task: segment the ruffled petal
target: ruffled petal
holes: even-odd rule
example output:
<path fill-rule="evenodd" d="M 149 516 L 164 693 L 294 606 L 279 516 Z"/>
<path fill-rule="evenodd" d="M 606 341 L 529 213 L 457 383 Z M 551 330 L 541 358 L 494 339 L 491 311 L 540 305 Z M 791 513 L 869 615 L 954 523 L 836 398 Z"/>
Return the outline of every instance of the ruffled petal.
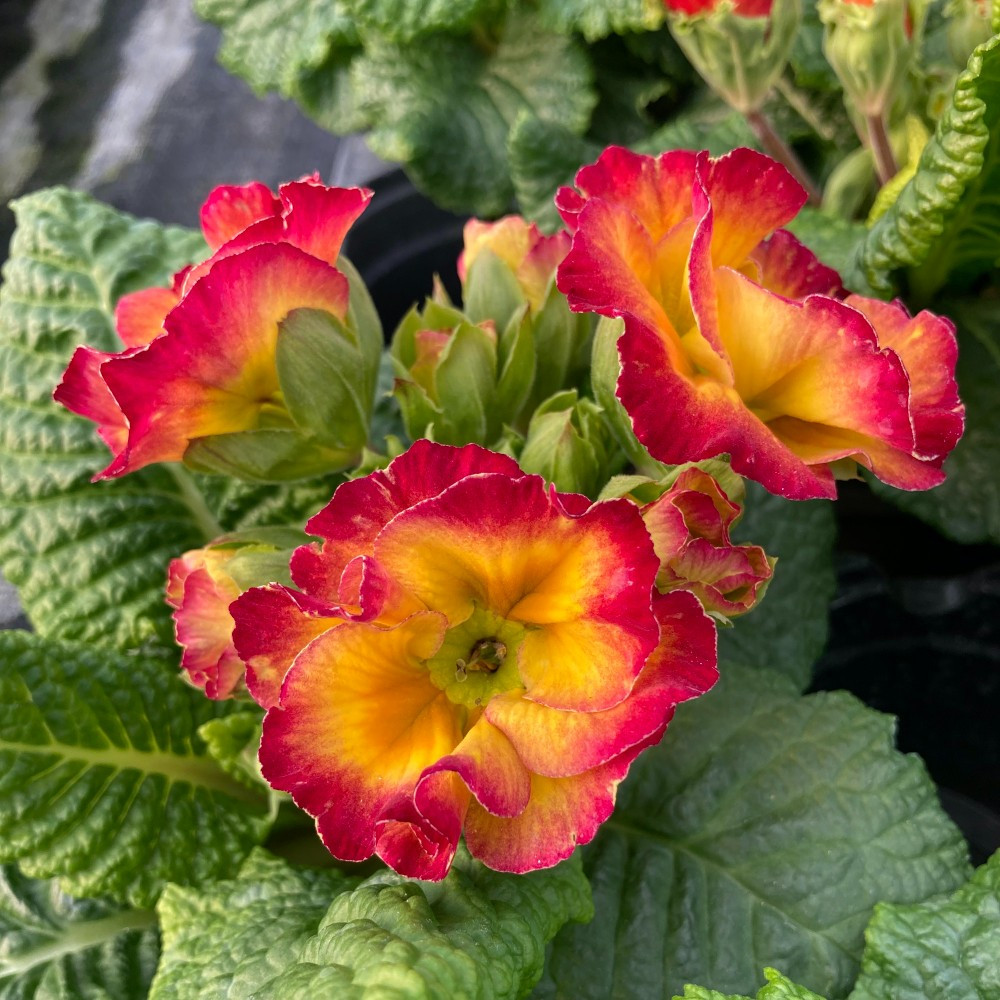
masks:
<path fill-rule="evenodd" d="M 488 474 L 466 478 L 443 493 L 396 516 L 375 540 L 375 557 L 387 574 L 429 607 L 442 611 L 453 625 L 466 620 L 476 606 L 529 627 L 518 653 L 518 670 L 533 699 L 561 707 L 594 710 L 623 700 L 657 638 L 649 603 L 657 562 L 637 508 L 627 500 L 603 502 L 575 518 L 553 503 L 540 478 Z"/>
<path fill-rule="evenodd" d="M 441 641 L 445 624 L 441 615 L 423 612 L 390 629 L 350 622 L 317 637 L 296 659 L 283 684 L 280 707 L 270 709 L 265 719 L 260 754 L 263 775 L 273 787 L 290 793 L 297 804 L 315 818 L 322 841 L 336 858 L 355 861 L 369 857 L 376 848 L 376 823 L 390 804 L 411 794 L 422 771 L 453 751 L 462 740 L 461 711 L 431 682 L 422 661 L 434 653 Z"/>
<path fill-rule="evenodd" d="M 293 308 L 320 308 L 342 318 L 346 313 L 348 289 L 345 277 L 330 266 L 288 245 L 258 246 L 215 263 L 210 273 L 195 284 L 166 319 L 167 332 L 141 351 L 105 362 L 100 371 L 130 424 L 127 448 L 101 473 L 101 477 L 117 476 L 154 462 L 181 460 L 190 441 L 200 437 L 255 428 L 262 406 L 275 398 L 278 388 L 275 354 L 279 323 Z"/>
<path fill-rule="evenodd" d="M 207 242 L 213 251 L 229 241 L 257 221 L 279 215 L 282 203 L 265 184 L 258 182 L 252 182 L 244 185 L 224 185 L 216 187 L 209 195 L 202 207 L 200 214 L 201 228 Z"/>

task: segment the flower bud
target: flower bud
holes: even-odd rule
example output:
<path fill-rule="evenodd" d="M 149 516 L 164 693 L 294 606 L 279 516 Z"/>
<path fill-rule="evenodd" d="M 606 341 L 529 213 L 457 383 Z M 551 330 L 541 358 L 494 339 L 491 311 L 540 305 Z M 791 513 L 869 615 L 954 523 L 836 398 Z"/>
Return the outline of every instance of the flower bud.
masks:
<path fill-rule="evenodd" d="M 165 601 L 173 608 L 177 643 L 183 647 L 181 666 L 191 684 L 204 690 L 209 698 L 220 700 L 236 696 L 244 690 L 245 667 L 232 643 L 234 622 L 228 608 L 245 590 L 271 582 L 289 582 L 288 565 L 291 551 L 306 540 L 304 533 L 293 528 L 256 528 L 222 537 L 203 548 L 189 551 L 170 562 Z"/>
<path fill-rule="evenodd" d="M 406 432 L 414 440 L 427 436 L 443 444 L 494 443 L 503 433 L 505 424 L 513 424 L 525 405 L 534 380 L 535 357 L 530 324 L 525 314 L 514 315 L 501 336 L 490 319 L 474 324 L 456 308 L 429 301 L 422 313 L 414 309 L 403 319 L 392 340 L 391 354 L 397 377 L 393 391 L 399 403 Z"/>
<path fill-rule="evenodd" d="M 588 398 L 578 398 L 577 390 L 567 390 L 554 395 L 540 405 L 532 417 L 519 462 L 523 471 L 540 475 L 562 492 L 579 493 L 593 498 L 623 463 L 624 457 L 617 445 L 598 405 Z"/>
<path fill-rule="evenodd" d="M 887 113 L 906 78 L 922 32 L 926 0 L 819 0 L 818 10 L 825 27 L 823 51 L 840 80 L 850 105 L 865 117 L 878 116 Z"/>
<path fill-rule="evenodd" d="M 990 0 L 951 0 L 945 10 L 948 20 L 946 34 L 949 52 L 958 67 L 964 69 L 972 52 L 977 46 L 991 37 L 993 33 L 992 16 L 992 6 Z"/>
<path fill-rule="evenodd" d="M 742 512 L 712 476 L 696 467 L 687 467 L 658 499 L 642 508 L 643 518 L 661 564 L 655 583 L 661 593 L 681 589 L 693 592 L 710 613 L 728 618 L 747 612 L 760 600 L 772 576 L 774 563 L 759 546 L 731 544 L 729 529 Z"/>
<path fill-rule="evenodd" d="M 744 114 L 759 109 L 771 88 L 786 66 L 801 20 L 801 0 L 663 0 L 670 14 L 670 29 L 677 43 L 705 81 L 734 108 Z"/>

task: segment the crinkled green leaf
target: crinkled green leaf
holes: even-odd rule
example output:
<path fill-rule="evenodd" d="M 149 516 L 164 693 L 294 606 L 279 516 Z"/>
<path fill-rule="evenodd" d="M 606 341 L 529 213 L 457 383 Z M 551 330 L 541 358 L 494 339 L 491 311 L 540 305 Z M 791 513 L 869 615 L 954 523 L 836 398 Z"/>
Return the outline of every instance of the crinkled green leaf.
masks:
<path fill-rule="evenodd" d="M 106 896 L 144 907 L 154 901 L 166 880 L 198 884 L 232 873 L 251 846 L 264 836 L 269 825 L 266 796 L 232 779 L 209 756 L 196 730 L 202 723 L 233 710 L 232 703 L 216 703 L 184 685 L 167 664 L 138 655 L 126 656 L 46 639 L 23 632 L 0 632 L 0 861 L 17 861 L 24 872 L 34 877 L 59 876 L 63 890 L 77 896 Z"/>
<path fill-rule="evenodd" d="M 572 31 L 580 32 L 589 42 L 613 33 L 620 34 L 633 31 L 647 31 L 657 29 L 665 18 L 665 7 L 661 0 L 538 0 L 539 19 L 551 30 L 564 33 Z"/>
<path fill-rule="evenodd" d="M 298 101 L 321 125 L 337 133 L 345 133 L 366 127 L 352 97 L 349 75 L 350 62 L 361 49 L 355 19 L 348 0 L 195 0 L 195 10 L 200 17 L 219 26 L 222 31 L 222 42 L 218 57 L 224 68 L 245 79 L 257 93 L 273 91 Z"/>
<path fill-rule="evenodd" d="M 911 493 L 895 489 L 868 477 L 872 489 L 904 510 L 923 519 L 954 540 L 965 543 L 988 542 L 1000 543 L 1000 419 L 1000 313 L 995 304 L 984 303 L 940 304 L 941 312 L 952 315 L 958 325 L 960 349 L 957 374 L 960 396 L 967 408 L 965 433 L 943 467 L 948 477 L 944 483 L 930 491 Z"/>
<path fill-rule="evenodd" d="M 820 996 L 792 982 L 774 969 L 768 968 L 763 971 L 768 984 L 761 987 L 756 994 L 756 1000 L 824 1000 Z M 674 1000 L 752 1000 L 748 996 L 726 995 L 703 987 L 688 985 L 682 995 Z"/>
<path fill-rule="evenodd" d="M 557 122 L 577 134 L 585 129 L 595 102 L 590 65 L 585 51 L 571 38 L 544 31 L 532 15 L 512 12 L 498 43 L 491 49 L 470 44 L 468 39 L 443 35 L 430 36 L 418 45 L 400 46 L 374 39 L 354 65 L 354 84 L 374 125 L 368 141 L 377 154 L 404 164 L 414 181 L 442 206 L 486 216 L 504 213 L 514 196 L 506 150 L 508 135 L 519 114 L 527 111 L 545 121 Z"/>
<path fill-rule="evenodd" d="M 534 220 L 545 232 L 554 232 L 563 224 L 552 200 L 556 191 L 563 184 L 571 184 L 576 173 L 581 166 L 596 159 L 602 150 L 599 145 L 581 137 L 557 122 L 545 121 L 526 113 L 517 120 L 509 136 L 509 151 L 511 174 L 520 210 L 525 217 Z"/>
<path fill-rule="evenodd" d="M 168 885 L 157 906 L 163 937 L 163 955 L 150 992 L 150 1000 L 210 1000 L 246 997 L 296 960 L 303 941 L 315 933 L 333 898 L 358 882 L 334 870 L 321 871 L 296 868 L 261 851 L 255 851 L 245 862 L 236 880 L 219 882 L 200 890 Z"/>
<path fill-rule="evenodd" d="M 930 997 L 951 1000 L 986 1000 L 1000 996 L 1000 851 L 976 871 L 971 881 L 949 897 L 912 905 L 879 904 L 867 930 L 862 972 L 850 1000 L 925 1000 Z"/>
<path fill-rule="evenodd" d="M 390 872 L 381 872 L 360 883 L 331 872 L 304 872 L 262 855 L 253 855 L 237 881 L 219 883 L 201 891 L 168 887 L 159 904 L 165 951 L 151 994 L 151 1000 L 208 1000 L 223 995 L 232 1000 L 310 1000 L 327 996 L 345 1000 L 375 996 L 448 1000 L 459 997 L 495 1000 L 524 996 L 541 972 L 545 944 L 568 919 L 587 919 L 591 912 L 589 891 L 578 857 L 549 870 L 520 876 L 495 873 L 461 854 L 442 884 L 412 882 Z"/>
<path fill-rule="evenodd" d="M 994 268 L 1000 258 L 1000 132 L 1000 37 L 994 37 L 973 52 L 966 70 L 958 77 L 952 101 L 938 121 L 936 132 L 924 150 L 915 176 L 900 194 L 893 206 L 874 224 L 860 255 L 860 265 L 873 287 L 887 293 L 893 288 L 893 272 L 905 267 L 918 269 L 910 276 L 910 292 L 924 303 L 946 284 L 962 288 L 979 275 Z"/>
<path fill-rule="evenodd" d="M 965 843 L 938 804 L 936 790 L 919 759 L 893 750 L 894 721 L 841 692 L 798 696 L 790 681 L 771 672 L 726 669 L 716 690 L 679 708 L 662 743 L 639 758 L 619 791 L 617 811 L 583 852 L 597 914 L 590 926 L 565 928 L 554 941 L 539 998 L 646 1000 L 672 996 L 690 982 L 707 983 L 724 992 L 753 992 L 764 965 L 779 965 L 790 978 L 819 992 L 842 997 L 853 983 L 861 956 L 864 928 L 877 901 L 914 902 L 953 888 L 969 877 Z"/>
<path fill-rule="evenodd" d="M 105 351 L 120 349 L 111 319 L 114 304 L 122 294 L 151 285 L 168 283 L 172 271 L 207 252 L 200 235 L 131 218 L 76 192 L 51 188 L 13 203 L 18 222 L 0 293 L 0 443 L 4 471 L 0 479 L 0 564 L 6 577 L 19 588 L 21 600 L 37 632 L 51 636 L 131 649 L 152 638 L 172 647 L 172 624 L 162 596 L 168 560 L 224 531 L 261 523 L 301 523 L 328 499 L 333 486 L 328 482 L 280 487 L 252 487 L 219 479 L 197 481 L 177 466 L 150 467 L 113 482 L 90 483 L 91 476 L 106 465 L 110 456 L 91 422 L 72 414 L 50 398 L 75 348 L 84 343 Z"/>
<path fill-rule="evenodd" d="M 137 1000 L 146 994 L 156 966 L 159 951 L 154 914 L 148 910 L 124 909 L 101 901 L 72 899 L 60 890 L 55 880 L 39 881 L 24 876 L 14 865 L 0 867 L 0 1000 Z"/>
<path fill-rule="evenodd" d="M 825 646 L 828 632 L 828 609 L 836 584 L 832 560 L 835 526 L 832 503 L 822 500 L 798 502 L 771 495 L 756 483 L 748 482 L 743 518 L 733 531 L 734 542 L 761 545 L 767 554 L 778 559 L 773 578 L 759 607 L 735 620 L 732 627 L 720 630 L 719 649 L 722 660 L 754 667 L 771 668 L 789 677 L 802 691 L 809 683 L 813 665 Z"/>
<path fill-rule="evenodd" d="M 491 18 L 506 5 L 507 0 L 340 0 L 344 6 L 363 28 L 396 42 L 411 42 L 433 32 L 448 32 L 455 34 L 470 29 L 478 20 Z"/>

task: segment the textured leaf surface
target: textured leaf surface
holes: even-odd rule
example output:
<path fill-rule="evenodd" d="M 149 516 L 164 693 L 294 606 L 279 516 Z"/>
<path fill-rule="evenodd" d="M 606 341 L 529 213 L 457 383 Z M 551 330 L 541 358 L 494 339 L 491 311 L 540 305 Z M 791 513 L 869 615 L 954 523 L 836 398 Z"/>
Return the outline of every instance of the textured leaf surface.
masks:
<path fill-rule="evenodd" d="M 259 850 L 249 856 L 235 880 L 216 883 L 203 891 L 168 885 L 157 906 L 163 937 L 163 956 L 150 993 L 150 1000 L 212 1000 L 221 996 L 246 997 L 294 961 L 304 940 L 315 933 L 334 896 L 358 883 L 339 872 L 297 869 Z"/>
<path fill-rule="evenodd" d="M 919 759 L 893 750 L 893 719 L 868 709 L 844 692 L 799 697 L 788 680 L 770 672 L 727 670 L 717 690 L 679 709 L 662 744 L 640 757 L 620 791 L 617 812 L 583 853 L 597 914 L 590 926 L 565 928 L 555 939 L 538 997 L 583 1000 L 672 997 L 687 983 L 707 983 L 724 992 L 754 992 L 763 966 L 778 966 L 793 980 L 832 997 L 843 996 L 853 983 L 861 956 L 863 931 L 876 901 L 913 902 L 955 887 L 969 875 L 964 842 L 938 805 L 935 789 Z"/>
<path fill-rule="evenodd" d="M 576 134 L 585 130 L 596 99 L 589 62 L 583 49 L 571 38 L 544 31 L 533 16 L 512 13 L 496 48 L 487 52 L 463 38 L 435 35 L 414 46 L 399 46 L 373 40 L 354 65 L 354 82 L 364 108 L 374 122 L 369 141 L 376 154 L 405 164 L 414 181 L 442 206 L 488 216 L 505 212 L 514 196 L 507 156 L 507 136 L 518 115 L 527 111 L 546 121 L 558 122 Z"/>
<path fill-rule="evenodd" d="M 1000 995 L 1000 852 L 976 872 L 971 881 L 950 897 L 907 906 L 885 904 L 878 907 L 867 931 L 862 971 L 850 1000 L 923 1000 L 932 996 L 953 1000 L 986 1000 Z"/>
<path fill-rule="evenodd" d="M 182 684 L 169 665 L 139 656 L 124 656 L 45 639 L 23 632 L 0 632 L 0 861 L 17 861 L 24 872 L 35 877 L 59 876 L 64 890 L 77 896 L 107 896 L 144 907 L 154 901 L 166 880 L 197 884 L 232 873 L 250 847 L 264 836 L 269 825 L 266 797 L 230 777 L 209 756 L 196 730 L 202 723 L 233 710 L 232 703 L 216 703 Z"/>
<path fill-rule="evenodd" d="M 540 19 L 548 27 L 557 32 L 578 31 L 590 42 L 613 33 L 621 34 L 632 31 L 646 31 L 656 29 L 664 21 L 665 9 L 660 0 L 539 0 L 538 6 Z"/>
<path fill-rule="evenodd" d="M 83 997 L 98 1000 L 136 1000 L 145 996 L 155 969 L 159 950 L 153 912 L 146 910 L 123 910 L 105 902 L 75 900 L 63 893 L 54 880 L 33 880 L 21 874 L 15 866 L 0 866 L 0 1000 L 76 1000 Z"/>
<path fill-rule="evenodd" d="M 76 345 L 88 344 L 102 350 L 120 350 L 112 320 L 113 305 L 122 294 L 145 286 L 168 283 L 173 270 L 206 252 L 200 235 L 131 218 L 76 192 L 51 188 L 14 203 L 18 223 L 0 292 L 0 451 L 4 469 L 0 482 L 0 564 L 6 577 L 19 588 L 21 601 L 37 631 L 50 636 L 130 649 L 153 637 L 172 646 L 172 624 L 162 595 L 168 560 L 224 531 L 261 523 L 301 523 L 331 496 L 329 482 L 289 487 L 251 487 L 219 479 L 195 481 L 177 466 L 150 467 L 113 482 L 91 484 L 90 479 L 110 458 L 92 423 L 65 410 L 50 398 Z"/>
<path fill-rule="evenodd" d="M 257 93 L 273 91 L 298 101 L 323 126 L 337 133 L 344 133 L 365 127 L 353 102 L 348 71 L 351 60 L 361 49 L 350 0 L 195 0 L 195 9 L 199 16 L 222 28 L 222 43 L 217 57 L 225 69 L 245 79 Z"/>
<path fill-rule="evenodd" d="M 230 1000 L 305 1000 L 327 995 L 347 999 L 379 996 L 428 1000 L 470 997 L 493 1000 L 522 996 L 541 973 L 544 945 L 567 919 L 586 919 L 590 913 L 590 895 L 578 858 L 547 871 L 518 876 L 495 873 L 461 855 L 445 881 L 439 885 L 408 881 L 390 872 L 381 872 L 359 884 L 334 873 L 305 873 L 262 855 L 254 855 L 236 881 L 220 883 L 202 892 L 169 887 L 159 905 L 164 937 L 164 956 L 151 993 L 152 1000 L 208 1000 L 225 994 Z"/>
<path fill-rule="evenodd" d="M 823 998 L 809 990 L 795 984 L 775 970 L 769 968 L 764 970 L 767 982 L 756 994 L 756 1000 L 823 1000 Z M 725 995 L 710 989 L 690 985 L 685 988 L 683 995 L 675 1000 L 752 1000 L 746 996 Z"/>
<path fill-rule="evenodd" d="M 735 621 L 731 628 L 720 629 L 719 642 L 720 658 L 725 662 L 773 669 L 787 675 L 802 690 L 809 684 L 813 665 L 825 646 L 828 632 L 828 609 L 836 584 L 832 560 L 835 525 L 833 507 L 829 501 L 792 502 L 768 493 L 757 484 L 748 481 L 744 515 L 732 534 L 737 543 L 762 545 L 768 555 L 779 558 L 773 577 L 761 605 Z"/>
<path fill-rule="evenodd" d="M 345 7 L 364 28 L 398 42 L 408 42 L 433 32 L 444 31 L 456 34 L 469 28 L 479 19 L 493 15 L 504 6 L 504 0 L 341 0 Z"/>
<path fill-rule="evenodd" d="M 948 303 L 942 303 L 942 312 L 951 314 L 958 324 L 960 352 L 957 374 L 960 396 L 967 408 L 965 434 L 945 463 L 946 481 L 935 489 L 920 493 L 909 493 L 894 489 L 870 478 L 872 489 L 905 510 L 932 524 L 945 535 L 963 543 L 1000 542 L 1000 416 L 1000 312 L 995 305 L 966 303 L 949 310 Z"/>
<path fill-rule="evenodd" d="M 958 78 L 951 103 L 938 122 L 936 132 L 922 154 L 916 174 L 893 205 L 873 226 L 860 255 L 861 266 L 872 286 L 884 292 L 892 290 L 892 273 L 902 267 L 920 268 L 911 278 L 911 292 L 925 303 L 946 283 L 966 285 L 978 275 L 995 267 L 1000 255 L 1000 120 L 1000 38 L 996 36 L 975 50 L 965 71 Z"/>

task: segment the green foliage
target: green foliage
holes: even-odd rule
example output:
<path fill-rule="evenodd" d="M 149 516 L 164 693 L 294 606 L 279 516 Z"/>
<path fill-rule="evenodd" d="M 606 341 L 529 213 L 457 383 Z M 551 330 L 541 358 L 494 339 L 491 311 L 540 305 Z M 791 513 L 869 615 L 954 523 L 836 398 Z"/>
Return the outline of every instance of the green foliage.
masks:
<path fill-rule="evenodd" d="M 948 537 L 963 543 L 1000 542 L 1000 445 L 1000 338 L 996 331 L 1000 313 L 995 305 L 985 302 L 942 303 L 941 311 L 955 318 L 959 329 L 960 352 L 957 373 L 960 396 L 967 408 L 965 434 L 943 465 L 948 479 L 941 485 L 927 492 L 909 493 L 885 485 L 869 477 L 872 489 L 898 506 L 931 524 Z"/>
<path fill-rule="evenodd" d="M 571 38 L 546 32 L 532 15 L 511 13 L 496 45 L 480 47 L 459 36 L 433 35 L 417 45 L 398 45 L 381 38 L 371 40 L 353 66 L 354 84 L 364 110 L 373 123 L 369 141 L 376 154 L 405 163 L 414 181 L 442 206 L 486 216 L 501 214 L 514 197 L 507 156 L 507 138 L 519 114 L 527 112 L 545 121 L 558 122 L 576 134 L 585 130 L 596 99 L 589 62 L 583 49 Z"/>
<path fill-rule="evenodd" d="M 168 887 L 159 905 L 164 937 L 164 958 L 152 987 L 151 1000 L 210 1000 L 225 990 L 229 999 L 292 1000 L 329 996 L 346 999 L 376 996 L 449 1000 L 460 995 L 491 1000 L 523 996 L 540 976 L 545 944 L 567 920 L 587 919 L 591 912 L 589 892 L 578 858 L 549 870 L 518 877 L 492 872 L 462 854 L 442 884 L 417 883 L 383 871 L 360 883 L 333 872 L 304 872 L 258 853 L 250 858 L 237 881 L 219 883 L 203 891 Z"/>
<path fill-rule="evenodd" d="M 756 1000 L 823 1000 L 823 998 L 804 988 L 793 983 L 774 969 L 768 967 L 764 972 L 767 983 L 756 993 Z M 732 995 L 726 996 L 713 990 L 696 986 L 688 985 L 682 995 L 674 1000 L 751 1000 L 751 998 Z"/>
<path fill-rule="evenodd" d="M 495 16 L 506 4 L 506 0 L 340 0 L 365 33 L 378 33 L 395 42 L 408 43 L 438 31 L 454 34 L 473 28 L 478 22 Z"/>
<path fill-rule="evenodd" d="M 870 294 L 871 290 L 857 266 L 857 255 L 869 232 L 863 224 L 836 216 L 805 206 L 786 228 L 814 252 L 821 261 L 839 272 L 845 285 L 850 291 L 860 294 Z"/>
<path fill-rule="evenodd" d="M 350 0 L 195 0 L 195 9 L 199 16 L 219 26 L 222 31 L 222 42 L 218 57 L 224 67 L 244 79 L 259 93 L 273 90 L 296 101 L 323 126 L 337 133 L 345 133 L 365 127 L 367 123 L 358 111 L 352 95 L 349 71 L 351 61 L 361 48 Z"/>
<path fill-rule="evenodd" d="M 844 692 L 799 697 L 789 680 L 769 672 L 727 669 L 716 691 L 680 707 L 662 743 L 639 758 L 620 790 L 616 812 L 584 851 L 585 869 L 591 880 L 597 917 L 588 927 L 567 927 L 555 938 L 538 998 L 647 1000 L 672 996 L 688 982 L 709 982 L 724 991 L 753 991 L 763 965 L 779 964 L 791 978 L 820 992 L 842 997 L 853 983 L 861 957 L 864 928 L 874 905 L 881 900 L 915 902 L 957 886 L 969 875 L 964 842 L 938 804 L 935 788 L 919 759 L 893 750 L 893 719 L 868 709 Z"/>
<path fill-rule="evenodd" d="M 121 294 L 168 281 L 173 271 L 207 252 L 199 234 L 131 218 L 76 192 L 51 188 L 13 203 L 18 222 L 0 293 L 0 441 L 4 466 L 0 484 L 0 564 L 6 577 L 19 588 L 21 601 L 35 629 L 43 635 L 130 649 L 152 639 L 172 646 L 172 624 L 162 594 L 168 560 L 226 530 L 262 523 L 302 522 L 331 496 L 330 480 L 286 487 L 253 487 L 217 479 L 197 481 L 177 465 L 147 468 L 117 481 L 92 484 L 89 479 L 110 459 L 91 422 L 70 413 L 50 398 L 74 349 L 84 343 L 109 352 L 121 348 L 114 331 L 112 308 Z"/>
<path fill-rule="evenodd" d="M 850 1000 L 922 1000 L 929 997 L 946 997 L 950 1000 L 982 1000 L 1000 995 L 1000 853 L 996 854 L 963 886 L 951 896 L 913 905 L 879 904 L 866 933 L 866 946 L 860 976 Z"/>
<path fill-rule="evenodd" d="M 105 902 L 73 900 L 62 892 L 55 881 L 36 881 L 21 874 L 15 866 L 1 866 L 0 871 L 0 1000 L 77 1000 L 84 997 L 98 1000 L 133 1000 L 145 996 L 156 966 L 159 949 L 153 912 L 145 910 L 124 910 Z"/>
<path fill-rule="evenodd" d="M 975 50 L 965 71 L 958 77 L 952 100 L 937 123 L 937 129 L 920 158 L 917 172 L 893 205 L 873 226 L 860 254 L 860 265 L 872 286 L 885 294 L 893 288 L 894 272 L 904 267 L 914 269 L 910 276 L 911 306 L 927 303 L 942 287 L 965 288 L 982 273 L 992 270 L 1000 259 L 1000 198 L 996 195 L 1000 181 L 1000 37 L 995 37 Z"/>
<path fill-rule="evenodd" d="M 197 885 L 232 873 L 250 847 L 264 836 L 269 825 L 266 796 L 229 777 L 209 756 L 197 730 L 201 724 L 233 710 L 233 704 L 208 701 L 201 692 L 185 687 L 166 663 L 138 655 L 124 656 L 16 632 L 0 632 L 0 861 L 17 861 L 24 872 L 34 877 L 59 877 L 63 890 L 79 896 L 106 896 L 138 906 L 150 906 L 167 880 Z"/>
<path fill-rule="evenodd" d="M 770 556 L 779 558 L 762 604 L 719 633 L 720 658 L 725 662 L 772 669 L 788 676 L 802 691 L 809 683 L 812 667 L 825 646 L 828 629 L 828 608 L 836 583 L 832 560 L 835 526 L 833 504 L 823 500 L 795 502 L 768 493 L 756 483 L 748 482 L 743 517 L 732 533 L 736 543 L 761 545 Z"/>
<path fill-rule="evenodd" d="M 581 34 L 590 42 L 613 33 L 622 34 L 632 31 L 646 31 L 656 29 L 664 21 L 665 9 L 661 0 L 538 0 L 539 15 L 543 23 L 553 31 L 565 33 L 575 31 Z"/>

